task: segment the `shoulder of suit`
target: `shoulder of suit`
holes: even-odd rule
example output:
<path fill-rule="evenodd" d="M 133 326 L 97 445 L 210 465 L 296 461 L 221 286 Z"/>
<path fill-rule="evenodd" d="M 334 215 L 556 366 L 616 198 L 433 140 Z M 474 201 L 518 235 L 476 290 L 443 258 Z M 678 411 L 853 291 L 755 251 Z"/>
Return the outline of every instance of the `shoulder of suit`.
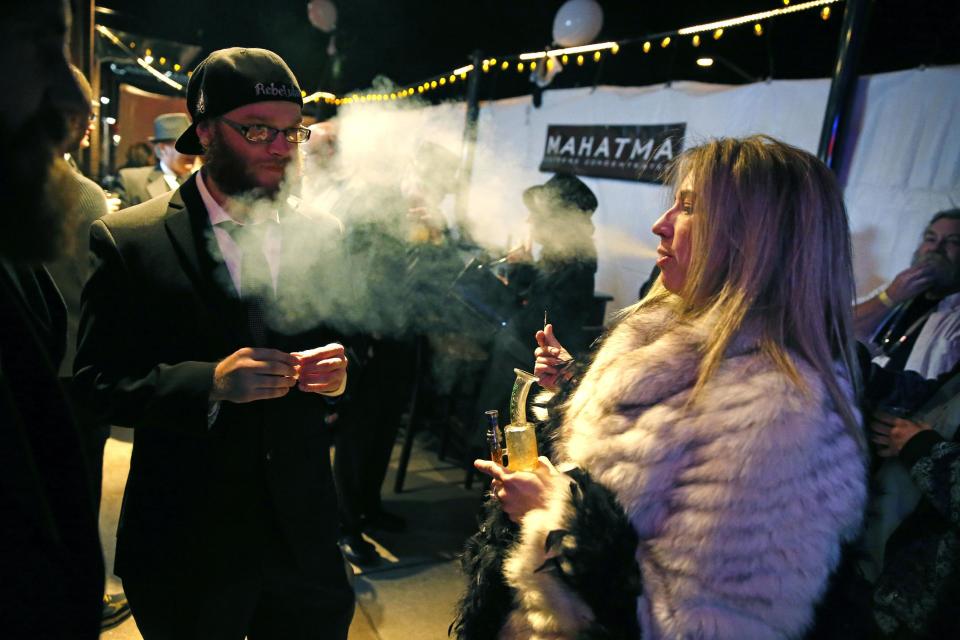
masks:
<path fill-rule="evenodd" d="M 111 230 L 134 229 L 147 227 L 159 224 L 167 215 L 170 208 L 170 201 L 177 192 L 171 191 L 162 195 L 142 203 L 106 215 L 101 218 L 102 222 Z"/>
<path fill-rule="evenodd" d="M 153 172 L 158 170 L 156 165 L 146 165 L 148 166 L 121 168 L 118 173 L 122 177 L 147 177 Z"/>

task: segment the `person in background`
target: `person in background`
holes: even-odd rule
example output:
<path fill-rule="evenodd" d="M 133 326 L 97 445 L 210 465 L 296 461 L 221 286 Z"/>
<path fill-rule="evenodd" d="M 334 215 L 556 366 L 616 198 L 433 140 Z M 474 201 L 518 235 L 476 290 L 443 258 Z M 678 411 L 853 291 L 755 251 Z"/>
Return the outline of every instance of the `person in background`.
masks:
<path fill-rule="evenodd" d="M 591 340 L 583 330 L 594 303 L 594 283 L 597 261 L 591 218 L 598 205 L 596 197 L 585 183 L 571 174 L 556 174 L 544 184 L 528 188 L 522 196 L 528 210 L 531 242 L 541 246 L 540 258 L 534 262 L 530 247 L 521 247 L 508 254 L 507 286 L 514 299 L 514 307 L 504 327 L 495 334 L 486 371 L 478 395 L 475 415 L 482 416 L 484 411 L 495 408 L 507 419 L 510 392 L 515 378 L 514 368 L 528 369 L 530 346 L 529 337 L 549 323 L 563 328 L 565 342 L 574 354 L 586 353 Z"/>
<path fill-rule="evenodd" d="M 127 149 L 124 162 L 120 169 L 154 166 L 156 162 L 156 156 L 154 155 L 153 148 L 149 142 L 141 141 L 130 145 Z"/>
<path fill-rule="evenodd" d="M 960 607 L 960 488 L 960 431 L 956 423 L 930 424 L 878 412 L 870 422 L 871 438 L 878 456 L 900 467 L 907 477 L 908 489 L 886 486 L 879 490 L 892 489 L 900 502 L 899 513 L 883 515 L 897 519 L 890 527 L 893 531 L 884 542 L 879 574 L 870 576 L 873 582 L 873 616 L 883 638 L 916 639 L 954 637 L 958 628 L 957 612 Z M 955 397 L 947 403 L 957 405 L 960 399 Z M 947 414 L 958 415 L 956 406 Z"/>
<path fill-rule="evenodd" d="M 875 364 L 891 371 L 913 371 L 926 379 L 933 379 L 954 369 L 960 361 L 960 208 L 936 212 L 925 229 L 919 245 L 913 255 L 910 266 L 902 271 L 875 295 L 856 305 L 854 315 L 856 335 L 866 343 Z"/>
<path fill-rule="evenodd" d="M 169 113 L 158 116 L 154 121 L 154 134 L 150 139 L 156 160 L 155 165 L 120 169 L 118 191 L 124 207 L 128 207 L 177 189 L 195 169 L 196 155 L 184 154 L 176 150 L 175 141 L 190 125 L 189 117 L 183 113 Z"/>
<path fill-rule="evenodd" d="M 93 640 L 99 636 L 104 592 L 104 567 L 98 532 L 93 480 L 85 454 L 86 448 L 66 391 L 56 375 L 66 343 L 66 313 L 61 297 L 42 263 L 55 260 L 70 242 L 77 214 L 78 179 L 63 157 L 68 119 L 79 112 L 84 120 L 91 104 L 81 91 L 65 54 L 71 19 L 68 4 L 62 0 L 7 4 L 0 16 L 0 59 L 11 62 L 8 77 L 11 87 L 0 94 L 0 172 L 5 182 L 0 194 L 0 441 L 0 636 L 13 639 L 39 638 Z"/>
<path fill-rule="evenodd" d="M 46 265 L 66 304 L 66 349 L 58 373 L 69 390 L 80 318 L 80 295 L 89 273 L 89 258 L 86 241 L 90 225 L 109 211 L 107 198 L 99 185 L 82 174 L 73 164 L 73 177 L 76 181 L 76 215 L 68 247 L 58 259 Z M 72 153 L 89 145 L 92 91 L 86 78 L 78 68 L 71 65 L 74 78 L 86 99 L 87 109 L 74 111 L 69 114 L 66 123 L 67 135 L 61 147 L 65 159 L 72 157 Z M 109 434 L 109 425 L 99 424 L 78 413 L 77 418 L 88 447 L 88 457 L 94 480 L 94 489 L 99 508 L 101 492 L 103 456 L 104 447 Z M 101 626 L 105 630 L 119 625 L 132 614 L 123 592 L 111 594 L 104 594 L 103 611 Z"/>

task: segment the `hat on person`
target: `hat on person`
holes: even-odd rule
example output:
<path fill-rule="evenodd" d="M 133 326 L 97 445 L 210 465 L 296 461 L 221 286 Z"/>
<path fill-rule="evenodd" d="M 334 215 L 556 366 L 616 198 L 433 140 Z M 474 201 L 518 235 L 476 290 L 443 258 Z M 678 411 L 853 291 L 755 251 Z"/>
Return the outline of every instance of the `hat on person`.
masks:
<path fill-rule="evenodd" d="M 523 193 L 523 202 L 533 214 L 551 214 L 559 210 L 567 210 L 574 209 L 589 216 L 597 209 L 598 202 L 595 196 L 588 186 L 573 174 L 560 173 L 553 176 L 546 183 L 528 188 Z"/>
<path fill-rule="evenodd" d="M 188 83 L 187 96 L 187 105 L 193 122 L 176 141 L 176 149 L 182 153 L 199 155 L 204 152 L 196 131 L 197 124 L 215 118 L 245 105 L 267 101 L 288 101 L 302 107 L 303 103 L 300 87 L 293 73 L 285 62 L 275 53 L 266 49 L 234 47 L 213 52 L 195 68 Z"/>
<path fill-rule="evenodd" d="M 174 141 L 178 139 L 190 125 L 190 119 L 185 113 L 168 113 L 158 116 L 154 121 L 154 135 L 148 138 L 150 142 Z"/>

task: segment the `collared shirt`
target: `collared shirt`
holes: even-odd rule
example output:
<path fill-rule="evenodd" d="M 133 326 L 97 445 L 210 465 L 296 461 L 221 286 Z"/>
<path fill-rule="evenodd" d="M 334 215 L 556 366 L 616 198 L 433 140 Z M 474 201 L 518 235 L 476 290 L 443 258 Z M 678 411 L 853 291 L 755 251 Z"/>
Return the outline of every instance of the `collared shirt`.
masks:
<path fill-rule="evenodd" d="M 952 370 L 960 360 L 960 292 L 948 296 L 941 300 L 922 328 L 906 363 L 903 369 L 915 371 L 925 378 L 934 378 Z"/>
<path fill-rule="evenodd" d="M 159 166 L 163 177 L 170 190 L 174 191 L 178 189 L 180 185 L 179 177 L 160 159 Z"/>
<path fill-rule="evenodd" d="M 201 171 L 196 174 L 196 182 L 200 195 L 208 214 L 220 252 L 226 265 L 236 292 L 241 295 L 241 266 L 244 247 L 240 246 L 227 230 L 229 224 L 240 225 L 213 197 L 207 188 Z M 279 216 L 275 213 L 270 220 L 263 224 L 269 224 L 263 249 L 271 274 L 272 285 L 276 293 L 282 246 L 282 239 L 279 226 Z"/>

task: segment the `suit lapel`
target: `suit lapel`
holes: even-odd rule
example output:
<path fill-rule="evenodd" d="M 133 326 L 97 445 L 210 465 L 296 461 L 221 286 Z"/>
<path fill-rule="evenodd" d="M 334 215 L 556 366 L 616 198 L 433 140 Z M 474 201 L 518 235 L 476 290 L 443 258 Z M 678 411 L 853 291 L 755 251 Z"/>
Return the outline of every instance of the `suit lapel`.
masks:
<path fill-rule="evenodd" d="M 194 173 L 171 198 L 165 222 L 170 239 L 199 298 L 204 302 L 214 321 L 220 325 L 223 335 L 230 344 L 238 344 L 246 341 L 240 304 L 230 283 L 230 275 L 221 255 L 210 224 L 208 215 L 196 186 Z"/>
<path fill-rule="evenodd" d="M 170 191 L 169 185 L 167 183 L 162 172 L 155 170 L 148 177 L 146 186 L 146 190 L 150 197 L 153 198 L 164 194 Z"/>

